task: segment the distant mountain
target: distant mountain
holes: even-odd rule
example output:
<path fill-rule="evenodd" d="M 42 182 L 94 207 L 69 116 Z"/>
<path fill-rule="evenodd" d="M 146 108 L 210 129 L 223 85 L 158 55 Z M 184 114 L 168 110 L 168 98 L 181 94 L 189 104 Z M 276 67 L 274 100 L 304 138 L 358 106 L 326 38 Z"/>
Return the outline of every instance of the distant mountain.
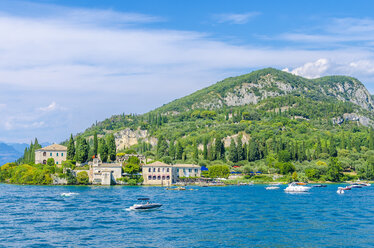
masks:
<path fill-rule="evenodd" d="M 0 166 L 6 163 L 15 161 L 22 156 L 26 147 L 29 147 L 29 144 L 23 143 L 4 143 L 0 142 Z M 52 143 L 46 142 L 40 144 L 44 147 L 49 145 Z"/>
<path fill-rule="evenodd" d="M 13 147 L 9 145 L 4 143 L 0 143 L 0 165 L 2 165 L 9 162 L 13 162 L 16 160 L 21 156 L 22 156 L 23 152 L 18 151 Z"/>

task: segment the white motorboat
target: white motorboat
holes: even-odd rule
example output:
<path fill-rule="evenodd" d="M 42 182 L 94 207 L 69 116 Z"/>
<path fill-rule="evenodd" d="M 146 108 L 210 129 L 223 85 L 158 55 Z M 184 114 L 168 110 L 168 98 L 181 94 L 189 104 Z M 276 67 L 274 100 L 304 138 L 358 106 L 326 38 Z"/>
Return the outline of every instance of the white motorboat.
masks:
<path fill-rule="evenodd" d="M 284 189 L 285 192 L 307 192 L 309 191 L 311 187 L 306 186 L 302 185 L 298 185 L 298 183 L 296 182 L 292 182 L 294 183 L 289 184 L 287 188 Z"/>
<path fill-rule="evenodd" d="M 141 201 L 143 202 L 139 204 L 135 204 L 129 208 L 131 209 L 129 210 L 148 210 L 160 208 L 162 205 L 163 204 L 155 203 L 151 203 L 149 202 L 149 198 L 138 198 L 139 201 Z"/>
<path fill-rule="evenodd" d="M 340 194 L 344 194 L 345 193 L 345 189 L 342 187 L 338 187 L 337 193 Z"/>
<path fill-rule="evenodd" d="M 269 190 L 276 190 L 280 188 L 276 186 L 275 186 L 269 186 L 264 189 Z"/>

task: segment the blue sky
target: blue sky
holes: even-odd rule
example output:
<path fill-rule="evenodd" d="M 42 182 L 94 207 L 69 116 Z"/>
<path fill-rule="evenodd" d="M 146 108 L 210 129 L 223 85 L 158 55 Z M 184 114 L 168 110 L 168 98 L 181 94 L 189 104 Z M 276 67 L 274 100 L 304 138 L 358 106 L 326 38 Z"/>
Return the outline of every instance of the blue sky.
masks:
<path fill-rule="evenodd" d="M 355 76 L 366 85 L 370 92 L 374 94 L 374 18 L 372 1 L 195 1 L 93 1 L 68 0 L 62 1 L 12 1 L 2 0 L 0 4 L 0 77 L 0 141 L 11 142 L 28 142 L 36 136 L 43 142 L 59 142 L 78 132 L 82 131 L 93 123 L 119 113 L 144 113 L 170 101 L 212 84 L 229 76 L 235 76 L 265 67 L 273 67 L 311 78 L 327 75 L 341 74 Z"/>

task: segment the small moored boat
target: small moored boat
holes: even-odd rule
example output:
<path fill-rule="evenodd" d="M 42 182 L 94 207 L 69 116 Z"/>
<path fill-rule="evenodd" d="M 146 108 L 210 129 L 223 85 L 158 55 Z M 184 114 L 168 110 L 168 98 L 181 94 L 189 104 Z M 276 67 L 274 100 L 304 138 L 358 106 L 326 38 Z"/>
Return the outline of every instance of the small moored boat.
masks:
<path fill-rule="evenodd" d="M 326 185 L 318 184 L 316 185 L 312 185 L 312 187 L 328 187 Z"/>
<path fill-rule="evenodd" d="M 277 186 L 269 186 L 264 189 L 269 190 L 276 190 L 280 188 Z"/>
<path fill-rule="evenodd" d="M 131 209 L 129 210 L 148 210 L 160 208 L 162 205 L 163 204 L 155 203 L 150 203 L 149 200 L 151 199 L 147 198 L 137 198 L 139 199 L 137 200 L 142 202 L 139 204 L 135 204 L 129 208 Z"/>

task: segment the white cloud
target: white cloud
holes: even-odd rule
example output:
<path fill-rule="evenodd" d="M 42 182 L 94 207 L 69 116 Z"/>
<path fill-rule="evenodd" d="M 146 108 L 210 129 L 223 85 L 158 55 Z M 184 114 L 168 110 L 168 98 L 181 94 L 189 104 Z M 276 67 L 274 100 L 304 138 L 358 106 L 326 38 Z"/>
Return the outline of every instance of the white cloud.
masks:
<path fill-rule="evenodd" d="M 55 110 L 57 106 L 56 102 L 52 102 L 51 104 L 46 107 L 41 107 L 38 109 L 44 112 L 47 112 Z"/>
<path fill-rule="evenodd" d="M 324 74 L 326 73 L 330 66 L 330 64 L 328 60 L 324 58 L 321 58 L 314 62 L 309 62 L 299 67 L 292 69 L 291 71 L 287 68 L 283 69 L 283 71 L 289 72 L 299 76 L 302 76 L 308 78 L 316 78 L 320 77 Z"/>
<path fill-rule="evenodd" d="M 55 10 L 38 16 L 0 15 L 0 33 L 5 34 L 0 40 L 0 100 L 7 103 L 0 118 L 0 140 L 40 137 L 57 142 L 89 126 L 94 122 L 119 113 L 138 113 L 145 112 L 229 76 L 233 76 L 268 66 L 279 68 L 290 67 L 290 72 L 307 77 L 314 77 L 334 73 L 340 73 L 360 76 L 365 72 L 366 78 L 374 79 L 374 72 L 369 71 L 374 59 L 374 53 L 365 47 L 355 46 L 338 46 L 328 50 L 322 49 L 271 47 L 244 45 L 233 45 L 222 41 L 218 41 L 208 34 L 197 32 L 148 28 L 126 25 L 130 23 L 146 23 L 160 20 L 155 17 L 109 11 L 62 9 Z M 225 19 L 229 22 L 240 23 L 246 21 L 245 16 Z M 82 24 L 78 21 L 82 15 Z M 112 18 L 115 23 L 110 26 Z M 95 20 L 94 15 L 100 16 Z M 4 128 L 8 132 L 1 132 Z"/>
<path fill-rule="evenodd" d="M 248 12 L 246 13 L 230 13 L 220 14 L 214 15 L 214 18 L 220 23 L 241 24 L 245 24 L 248 23 L 249 20 L 261 14 L 258 12 Z"/>

